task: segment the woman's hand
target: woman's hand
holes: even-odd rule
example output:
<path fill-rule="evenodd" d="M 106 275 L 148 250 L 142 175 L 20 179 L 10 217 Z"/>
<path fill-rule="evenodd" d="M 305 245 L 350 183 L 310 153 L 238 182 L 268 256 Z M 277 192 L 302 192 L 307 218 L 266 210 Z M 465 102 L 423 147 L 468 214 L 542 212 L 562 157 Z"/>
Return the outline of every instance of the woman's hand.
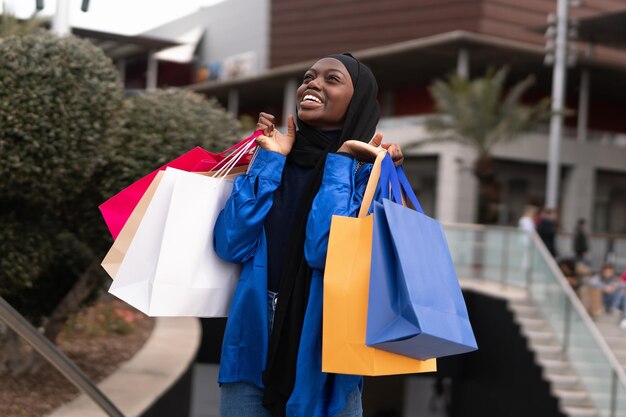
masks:
<path fill-rule="evenodd" d="M 359 161 L 371 163 L 375 160 L 377 155 L 383 150 L 387 150 L 394 162 L 395 166 L 398 166 L 402 164 L 404 157 L 398 144 L 388 144 L 382 143 L 382 133 L 377 133 L 368 145 L 360 141 L 352 140 L 347 141 L 339 148 L 338 152 L 345 152 L 350 154 Z"/>
<path fill-rule="evenodd" d="M 388 144 L 382 143 L 382 134 L 378 133 L 374 137 L 370 142 L 370 145 L 379 146 L 387 150 L 393 161 L 396 167 L 402 165 L 404 159 L 403 154 L 399 145 L 395 144 Z"/>
<path fill-rule="evenodd" d="M 266 150 L 276 152 L 286 156 L 289 154 L 295 141 L 296 133 L 295 123 L 292 115 L 288 116 L 287 130 L 287 134 L 280 133 L 275 127 L 275 117 L 270 114 L 261 112 L 256 126 L 256 130 L 262 130 L 263 134 L 257 137 L 256 140 L 257 144 L 262 148 Z"/>
<path fill-rule="evenodd" d="M 351 155 L 357 160 L 361 162 L 373 163 L 379 153 L 384 152 L 383 148 L 374 146 L 357 140 L 349 140 L 344 142 L 337 152 L 342 152 L 347 153 Z"/>

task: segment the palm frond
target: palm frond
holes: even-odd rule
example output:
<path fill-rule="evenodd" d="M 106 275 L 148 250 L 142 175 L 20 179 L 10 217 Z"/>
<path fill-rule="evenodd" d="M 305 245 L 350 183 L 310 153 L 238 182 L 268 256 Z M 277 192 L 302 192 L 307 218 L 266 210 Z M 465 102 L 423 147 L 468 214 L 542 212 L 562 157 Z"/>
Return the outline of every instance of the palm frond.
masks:
<path fill-rule="evenodd" d="M 508 93 L 504 94 L 508 70 L 506 67 L 498 70 L 492 68 L 488 69 L 484 76 L 470 81 L 455 75 L 450 76 L 447 81 L 437 80 L 429 89 L 433 97 L 439 115 L 428 119 L 425 126 L 427 130 L 450 140 L 472 147 L 480 154 L 487 154 L 492 147 L 498 143 L 516 138 L 518 133 L 529 129 L 549 116 L 549 100 L 543 100 L 533 105 L 525 105 L 521 103 L 521 98 L 534 83 L 534 78 L 530 76 L 514 85 Z"/>

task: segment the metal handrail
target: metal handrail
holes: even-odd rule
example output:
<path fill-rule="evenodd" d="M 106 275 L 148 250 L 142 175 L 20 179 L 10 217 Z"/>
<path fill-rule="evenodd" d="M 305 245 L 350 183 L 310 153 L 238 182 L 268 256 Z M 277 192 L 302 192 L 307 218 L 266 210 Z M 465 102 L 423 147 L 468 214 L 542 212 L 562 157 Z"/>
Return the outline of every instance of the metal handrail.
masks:
<path fill-rule="evenodd" d="M 78 388 L 86 394 L 105 412 L 112 417 L 124 417 L 124 415 L 104 394 L 75 363 L 71 360 L 49 340 L 35 329 L 31 324 L 4 299 L 0 296 L 0 320 L 4 321 L 8 327 L 17 333 L 62 374 Z"/>
<path fill-rule="evenodd" d="M 571 305 L 577 312 L 590 333 L 609 363 L 616 378 L 626 388 L 626 373 L 617 359 L 615 355 L 587 313 L 581 301 L 563 275 L 556 262 L 543 243 L 537 233 L 534 230 L 530 235 L 535 247 L 539 252 L 547 264 L 567 298 Z M 472 231 L 484 231 L 488 229 L 495 230 L 493 229 L 519 233 L 519 230 L 513 227 L 496 225 L 492 226 L 460 223 L 442 223 L 445 228 L 449 228 Z"/>

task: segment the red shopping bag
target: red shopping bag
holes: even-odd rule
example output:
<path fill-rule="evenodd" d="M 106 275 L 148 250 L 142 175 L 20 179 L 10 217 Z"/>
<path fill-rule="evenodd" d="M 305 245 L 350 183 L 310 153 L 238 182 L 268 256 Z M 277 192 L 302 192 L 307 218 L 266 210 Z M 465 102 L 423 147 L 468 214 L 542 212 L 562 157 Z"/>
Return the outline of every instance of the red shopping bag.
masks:
<path fill-rule="evenodd" d="M 141 198 L 148 188 L 158 172 L 168 167 L 176 168 L 181 170 L 193 172 L 202 172 L 211 170 L 219 163 L 251 141 L 256 139 L 262 132 L 257 130 L 253 135 L 247 138 L 230 148 L 218 154 L 212 153 L 199 147 L 195 148 L 173 160 L 135 182 L 118 193 L 99 206 L 101 212 L 109 230 L 113 237 L 116 238 Z M 237 162 L 237 166 L 246 165 L 250 162 L 251 156 L 247 155 Z"/>

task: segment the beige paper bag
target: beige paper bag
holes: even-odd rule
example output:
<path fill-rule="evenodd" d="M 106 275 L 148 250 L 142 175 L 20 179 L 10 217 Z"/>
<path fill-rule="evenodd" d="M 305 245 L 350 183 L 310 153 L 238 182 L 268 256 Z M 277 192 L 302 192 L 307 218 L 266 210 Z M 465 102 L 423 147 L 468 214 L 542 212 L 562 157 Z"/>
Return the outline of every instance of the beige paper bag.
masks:
<path fill-rule="evenodd" d="M 101 264 L 107 273 L 114 279 L 141 221 L 159 184 L 165 171 L 159 171 L 142 197 L 126 222 Z"/>

